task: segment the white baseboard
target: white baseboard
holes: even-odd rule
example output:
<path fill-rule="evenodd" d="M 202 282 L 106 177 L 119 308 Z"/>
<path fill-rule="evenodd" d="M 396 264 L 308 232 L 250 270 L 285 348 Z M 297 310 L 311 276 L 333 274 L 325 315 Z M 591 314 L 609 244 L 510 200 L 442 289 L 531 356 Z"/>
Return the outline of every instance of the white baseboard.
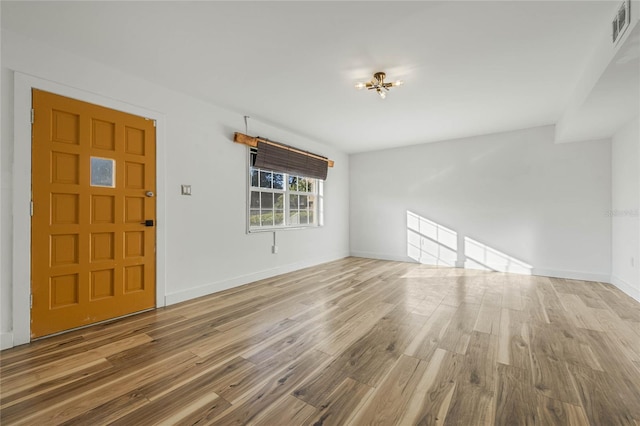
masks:
<path fill-rule="evenodd" d="M 324 263 L 341 259 L 349 256 L 348 252 L 329 256 L 316 258 L 265 270 L 224 280 L 169 294 L 165 295 L 165 302 L 167 306 L 207 295 L 271 277 Z"/>
<path fill-rule="evenodd" d="M 610 279 L 610 283 L 640 303 L 640 288 L 636 286 L 636 287 L 627 282 L 616 275 L 612 274 Z"/>
<path fill-rule="evenodd" d="M 9 348 L 13 347 L 13 333 L 11 332 L 1 332 L 0 335 L 0 350 L 8 349 Z"/>
<path fill-rule="evenodd" d="M 609 283 L 611 279 L 610 275 L 575 271 L 546 269 L 540 268 L 532 268 L 531 275 L 536 275 L 559 278 L 571 279 L 589 281 L 604 282 Z M 407 256 L 400 256 L 393 254 L 358 251 L 352 251 L 350 256 L 382 260 L 399 261 L 417 263 L 415 260 Z M 464 268 L 464 265 L 460 262 L 456 262 L 456 268 Z"/>
<path fill-rule="evenodd" d="M 349 256 L 364 258 L 382 260 L 396 261 L 405 262 L 417 263 L 416 261 L 408 256 L 401 256 L 389 254 L 385 254 L 369 252 L 357 251 L 352 251 Z"/>
<path fill-rule="evenodd" d="M 600 282 L 610 283 L 610 276 L 605 274 L 601 274 L 584 272 L 576 271 L 558 270 L 554 270 L 537 268 L 532 268 L 532 275 L 536 275 L 549 277 L 569 279 L 578 280 Z"/>

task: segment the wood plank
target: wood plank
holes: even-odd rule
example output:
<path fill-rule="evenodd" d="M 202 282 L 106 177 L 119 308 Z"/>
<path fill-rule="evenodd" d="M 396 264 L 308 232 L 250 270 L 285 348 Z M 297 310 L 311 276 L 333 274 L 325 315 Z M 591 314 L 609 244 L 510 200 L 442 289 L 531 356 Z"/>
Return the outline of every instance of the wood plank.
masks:
<path fill-rule="evenodd" d="M 87 365 L 83 368 L 62 376 L 58 379 L 52 380 L 29 387 L 23 387 L 23 391 L 11 393 L 11 389 L 5 393 L 3 392 L 0 401 L 0 416 L 2 411 L 11 406 L 25 401 L 27 404 L 37 398 L 43 398 L 45 394 L 50 394 L 57 390 L 59 392 L 63 392 L 67 389 L 75 386 L 77 382 L 89 380 L 101 374 L 109 374 L 112 368 L 111 364 L 107 363 L 99 362 L 92 365 Z"/>
<path fill-rule="evenodd" d="M 142 407 L 117 420 L 114 424 L 119 425 L 127 425 L 147 423 L 156 424 L 162 423 L 173 424 L 197 411 L 206 405 L 210 408 L 214 405 L 220 413 L 232 405 L 214 392 L 220 372 L 198 376 L 199 377 L 163 393 Z M 222 369 L 223 374 L 227 374 L 238 366 L 244 360 L 238 360 L 239 362 Z"/>
<path fill-rule="evenodd" d="M 284 425 L 297 425 L 302 424 L 311 416 L 315 413 L 316 409 L 312 406 L 307 404 L 291 395 L 286 395 L 271 406 L 264 414 L 255 421 L 255 425 L 269 426 L 281 424 Z"/>
<path fill-rule="evenodd" d="M 387 373 L 425 321 L 424 317 L 407 312 L 404 307 L 400 306 L 383 317 L 365 334 L 358 340 L 351 345 L 322 372 L 294 392 L 295 396 L 312 405 L 317 406 L 346 378 L 350 377 L 370 386 L 376 386 L 381 378 Z"/>
<path fill-rule="evenodd" d="M 427 369 L 428 362 L 415 358 L 403 355 L 398 360 L 390 372 L 372 394 L 371 398 L 368 399 L 366 405 L 360 408 L 358 417 L 354 421 L 355 424 L 395 424 L 401 419 L 406 407 L 410 400 L 416 387 Z"/>
<path fill-rule="evenodd" d="M 581 406 L 573 405 L 546 397 L 542 395 L 538 395 L 536 403 L 538 410 L 538 415 L 540 420 L 540 424 L 562 426 L 566 425 L 573 426 L 581 426 L 589 424 L 588 418 Z"/>
<path fill-rule="evenodd" d="M 45 398 L 35 400 L 32 404 L 17 404 L 2 411 L 2 420 L 10 423 L 14 418 L 19 417 L 22 422 L 33 424 L 44 424 L 59 423 L 69 420 L 97 407 L 159 377 L 163 373 L 182 368 L 182 366 L 193 362 L 194 356 L 186 351 L 164 359 L 140 369 L 133 369 L 115 379 L 107 379 L 91 382 L 80 388 L 70 395 L 59 394 L 49 395 Z"/>
<path fill-rule="evenodd" d="M 458 383 L 455 388 L 448 411 L 445 418 L 444 424 L 453 426 L 462 425 L 493 425 L 495 415 L 494 411 L 495 403 L 494 392 L 485 388 L 462 383 Z"/>
<path fill-rule="evenodd" d="M 422 424 L 426 425 L 441 424 L 446 420 L 447 413 L 451 404 L 456 385 L 456 379 L 463 362 L 463 356 L 459 354 L 437 349 L 430 361 L 408 404 L 407 408 L 403 414 L 400 424 Z"/>
<path fill-rule="evenodd" d="M 369 392 L 371 388 L 368 386 L 350 378 L 347 378 L 331 393 L 325 401 L 320 404 L 312 415 L 303 423 L 306 425 L 338 425 L 345 424 L 346 420 L 351 417 L 355 408 L 358 404 Z"/>
<path fill-rule="evenodd" d="M 640 337 L 628 324 L 628 322 L 621 319 L 613 311 L 602 309 L 598 309 L 595 313 L 596 318 L 602 327 L 615 342 L 618 348 L 623 351 L 628 358 L 633 361 L 640 361 Z"/>
<path fill-rule="evenodd" d="M 449 324 L 444 336 L 438 346 L 442 349 L 461 354 L 466 353 L 470 338 L 477 320 L 480 308 L 480 304 L 461 303 Z"/>
<path fill-rule="evenodd" d="M 522 311 L 524 307 L 524 301 L 522 295 L 522 286 L 524 277 L 516 275 L 505 275 L 506 280 L 503 285 L 502 300 L 502 308 L 518 311 Z"/>
<path fill-rule="evenodd" d="M 438 347 L 444 337 L 449 325 L 457 310 L 456 308 L 441 303 L 416 335 L 410 345 L 403 351 L 407 355 L 425 360 L 430 358 Z"/>
<path fill-rule="evenodd" d="M 522 312 L 503 308 L 501 314 L 501 319 L 498 354 L 498 362 L 504 364 L 516 367 L 526 372 L 531 372 L 531 366 L 529 332 L 529 327 Z"/>
<path fill-rule="evenodd" d="M 629 321 L 640 322 L 640 313 L 637 307 L 637 301 L 619 290 L 611 284 L 599 282 L 592 286 L 592 290 L 608 305 L 610 309 L 618 315 L 622 320 Z"/>
<path fill-rule="evenodd" d="M 498 306 L 482 303 L 480 308 L 476 322 L 472 330 L 495 335 L 499 335 L 499 331 L 501 314 L 501 308 Z"/>
<path fill-rule="evenodd" d="M 354 343 L 358 339 L 371 330 L 376 323 L 386 315 L 394 308 L 393 304 L 382 302 L 375 304 L 373 309 L 367 309 L 361 310 L 357 316 L 351 316 L 348 321 L 343 321 L 341 327 L 337 330 L 331 333 L 328 338 L 318 344 L 317 349 L 331 355 L 335 355 L 341 353 Z"/>
<path fill-rule="evenodd" d="M 297 361 L 280 371 L 274 376 L 261 384 L 257 384 L 250 392 L 248 392 L 245 398 L 233 404 L 230 408 L 214 419 L 215 424 L 220 425 L 243 424 L 254 420 L 260 413 L 264 411 L 281 397 L 295 388 L 298 384 L 323 365 L 328 359 L 327 355 L 318 351 L 313 351 L 306 354 Z"/>
<path fill-rule="evenodd" d="M 127 414 L 134 412 L 147 404 L 148 400 L 140 393 L 136 391 L 132 391 L 124 394 L 105 403 L 87 411 L 61 424 L 66 426 L 70 426 L 74 425 L 81 426 L 93 424 L 100 422 L 104 424 L 109 424 L 116 421 Z"/>
<path fill-rule="evenodd" d="M 40 385 L 71 374 L 79 370 L 84 370 L 100 364 L 104 369 L 112 366 L 105 358 L 128 349 L 153 341 L 147 334 L 140 334 L 107 343 L 89 350 L 67 355 L 62 359 L 55 358 L 46 363 L 34 363 L 26 375 L 23 369 L 8 368 L 3 371 L 3 385 L 11 389 L 6 395 L 19 392 L 24 389 L 36 385 Z M 16 386 L 16 382 L 21 383 Z"/>
<path fill-rule="evenodd" d="M 267 323 L 270 327 L 262 327 L 254 332 L 248 331 L 242 334 L 236 333 L 222 333 L 213 337 L 212 342 L 205 342 L 199 341 L 189 348 L 191 352 L 202 358 L 206 358 L 213 355 L 217 354 L 222 350 L 228 351 L 229 357 L 236 355 L 235 351 L 245 351 L 263 342 L 267 339 L 276 338 L 284 333 L 286 333 L 299 324 L 295 321 L 290 319 L 286 319 L 275 323 Z"/>
<path fill-rule="evenodd" d="M 502 364 L 498 364 L 497 371 L 496 412 L 495 420 L 496 424 L 511 425 L 532 425 L 536 424 L 537 416 L 537 411 L 536 406 L 531 403 L 536 400 L 537 395 L 533 388 L 529 385 L 529 376 L 526 371 L 514 366 Z"/>
<path fill-rule="evenodd" d="M 571 404 L 579 404 L 579 399 L 573 386 L 566 362 L 563 358 L 563 350 L 562 340 L 557 332 L 552 327 L 535 325 L 531 327 L 531 354 L 533 378 L 533 385 L 537 391 L 550 398 L 555 399 Z"/>
<path fill-rule="evenodd" d="M 590 308 L 584 304 L 578 295 L 572 294 L 560 294 L 559 297 L 561 302 L 568 314 L 568 316 L 573 322 L 576 327 L 599 331 L 604 331 L 604 329 L 596 317 L 597 309 Z"/>
<path fill-rule="evenodd" d="M 591 424 L 601 425 L 608 424 L 633 424 L 634 420 L 628 406 L 620 399 L 615 385 L 612 381 L 608 380 L 606 373 L 596 371 L 575 365 L 569 365 L 569 369 L 576 385 L 577 390 L 581 400 L 581 404 Z M 635 405 L 639 401 L 636 398 Z"/>
<path fill-rule="evenodd" d="M 467 352 L 464 357 L 463 361 L 457 381 L 463 385 L 478 386 L 490 391 L 494 389 L 497 365 L 497 358 L 498 338 L 494 335 L 477 332 L 473 332 L 471 336 Z"/>
<path fill-rule="evenodd" d="M 615 343 L 608 334 L 584 329 L 583 334 L 584 339 L 591 348 L 602 365 L 605 372 L 594 371 L 590 369 L 586 369 L 589 373 L 593 373 L 590 377 L 598 378 L 597 372 L 601 374 L 606 378 L 608 389 L 617 394 L 621 401 L 629 401 L 631 402 L 622 404 L 628 411 L 633 418 L 640 418 L 640 404 L 636 402 L 640 400 L 640 373 L 633 362 L 628 359 L 617 347 Z M 586 411 L 588 411 L 586 406 L 583 399 L 583 405 Z M 594 379 L 592 383 L 601 383 Z M 605 386 L 598 386 L 601 389 Z"/>

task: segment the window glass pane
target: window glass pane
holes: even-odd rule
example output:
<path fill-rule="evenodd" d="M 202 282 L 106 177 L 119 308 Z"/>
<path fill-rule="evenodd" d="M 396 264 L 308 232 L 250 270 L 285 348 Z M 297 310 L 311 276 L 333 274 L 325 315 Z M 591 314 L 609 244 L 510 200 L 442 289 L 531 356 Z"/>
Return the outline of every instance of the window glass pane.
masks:
<path fill-rule="evenodd" d="M 273 207 L 273 193 L 268 192 L 264 192 L 260 194 L 261 196 L 261 207 L 263 210 L 266 209 L 272 209 Z"/>
<path fill-rule="evenodd" d="M 300 209 L 306 209 L 307 207 L 307 196 L 305 195 L 300 195 L 299 198 L 299 205 Z"/>
<path fill-rule="evenodd" d="M 262 214 L 261 215 L 261 225 L 264 226 L 273 226 L 273 212 L 269 210 L 265 211 L 266 210 L 261 210 Z"/>
<path fill-rule="evenodd" d="M 289 206 L 291 210 L 296 210 L 298 207 L 298 195 L 290 195 L 290 197 Z"/>
<path fill-rule="evenodd" d="M 276 226 L 280 226 L 284 224 L 284 211 L 282 210 L 276 210 L 274 216 L 274 223 Z"/>
<path fill-rule="evenodd" d="M 309 210 L 309 224 L 315 224 L 315 219 L 314 212 L 313 210 Z"/>
<path fill-rule="evenodd" d="M 250 197 L 250 208 L 252 209 L 256 209 L 260 208 L 260 193 L 256 191 L 252 191 Z"/>
<path fill-rule="evenodd" d="M 301 210 L 299 216 L 300 219 L 299 220 L 300 224 L 308 224 L 308 212 L 305 210 Z"/>
<path fill-rule="evenodd" d="M 277 209 L 284 209 L 284 194 L 274 194 L 274 207 Z"/>
<path fill-rule="evenodd" d="M 284 189 L 284 183 L 285 185 L 284 179 L 284 175 L 280 173 L 274 173 L 273 176 L 273 188 L 276 189 Z"/>
<path fill-rule="evenodd" d="M 258 210 L 253 210 L 253 208 L 250 212 L 250 226 L 260 226 L 260 211 Z"/>
<path fill-rule="evenodd" d="M 311 195 L 309 195 L 308 197 L 307 195 L 308 208 L 311 210 L 313 210 L 315 205 L 316 197 Z"/>
<path fill-rule="evenodd" d="M 271 172 L 264 171 L 260 171 L 260 187 L 265 188 L 270 188 L 272 187 L 272 183 L 273 175 Z"/>
<path fill-rule="evenodd" d="M 95 157 L 91 157 L 90 162 L 91 168 L 90 186 L 115 187 L 115 160 Z"/>
<path fill-rule="evenodd" d="M 308 179 L 300 177 L 298 179 L 298 191 L 303 192 L 307 192 L 308 190 Z"/>
<path fill-rule="evenodd" d="M 308 192 L 314 192 L 315 190 L 315 184 L 316 180 L 314 179 L 309 179 L 308 182 L 308 186 L 307 188 Z"/>
<path fill-rule="evenodd" d="M 258 177 L 259 173 L 258 170 L 252 168 L 250 172 L 251 182 L 251 186 L 256 187 L 258 187 Z"/>
<path fill-rule="evenodd" d="M 299 212 L 297 211 L 290 211 L 289 216 L 289 225 L 298 225 L 299 223 Z"/>
<path fill-rule="evenodd" d="M 289 176 L 289 189 L 292 191 L 297 191 L 298 185 L 297 187 L 298 178 L 295 176 Z"/>

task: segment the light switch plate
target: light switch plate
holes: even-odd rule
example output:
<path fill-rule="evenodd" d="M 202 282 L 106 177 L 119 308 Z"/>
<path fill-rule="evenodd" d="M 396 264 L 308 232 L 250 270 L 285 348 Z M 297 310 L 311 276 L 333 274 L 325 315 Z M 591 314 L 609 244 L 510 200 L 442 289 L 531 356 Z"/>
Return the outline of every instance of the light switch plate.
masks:
<path fill-rule="evenodd" d="M 184 195 L 191 195 L 191 185 L 181 185 L 181 194 Z"/>

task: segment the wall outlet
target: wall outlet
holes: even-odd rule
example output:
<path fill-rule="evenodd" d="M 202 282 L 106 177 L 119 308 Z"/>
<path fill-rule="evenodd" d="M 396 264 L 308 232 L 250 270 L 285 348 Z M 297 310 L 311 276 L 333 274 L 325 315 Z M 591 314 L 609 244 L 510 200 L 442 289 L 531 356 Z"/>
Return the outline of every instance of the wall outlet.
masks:
<path fill-rule="evenodd" d="M 191 185 L 181 185 L 181 195 L 191 195 Z"/>
<path fill-rule="evenodd" d="M 272 252 L 273 254 L 277 254 L 278 252 L 278 246 L 274 246 L 276 245 L 272 246 Z"/>

